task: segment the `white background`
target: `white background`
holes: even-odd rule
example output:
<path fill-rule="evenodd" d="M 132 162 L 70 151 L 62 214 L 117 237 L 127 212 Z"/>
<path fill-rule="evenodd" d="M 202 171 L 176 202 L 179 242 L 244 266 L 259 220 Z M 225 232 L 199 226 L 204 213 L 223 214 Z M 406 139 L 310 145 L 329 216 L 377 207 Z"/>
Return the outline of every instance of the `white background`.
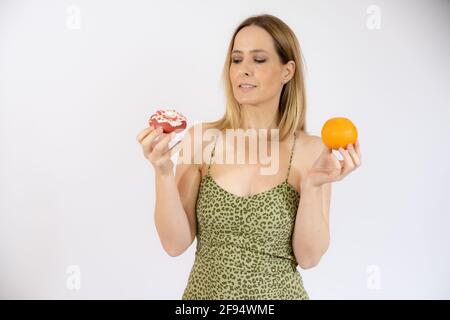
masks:
<path fill-rule="evenodd" d="M 450 61 L 450 2 L 445 0 L 419 1 L 244 1 L 240 0 L 214 1 L 1 1 L 0 7 L 0 298 L 61 299 L 181 299 L 194 258 L 195 243 L 181 256 L 172 258 L 162 250 L 153 221 L 154 197 L 154 176 L 152 167 L 143 156 L 135 137 L 147 124 L 148 117 L 158 107 L 174 107 L 194 122 L 218 119 L 224 112 L 224 97 L 220 79 L 228 43 L 235 27 L 248 16 L 261 13 L 274 14 L 286 22 L 298 36 L 307 64 L 306 77 L 309 102 L 307 120 L 308 130 L 318 136 L 322 125 L 331 116 L 349 117 L 358 127 L 364 165 L 342 181 L 333 185 L 331 212 L 331 246 L 316 268 L 300 271 L 311 299 L 389 299 L 450 298 L 450 206 L 448 202 L 448 181 L 450 174 L 449 130 Z M 66 269 L 72 265 L 80 267 L 81 288 L 72 290 L 66 285 L 71 276 Z M 380 29 L 370 29 L 366 24 L 371 15 L 367 10 L 373 4 L 381 10 Z M 80 10 L 78 30 L 77 21 L 72 6 Z"/>

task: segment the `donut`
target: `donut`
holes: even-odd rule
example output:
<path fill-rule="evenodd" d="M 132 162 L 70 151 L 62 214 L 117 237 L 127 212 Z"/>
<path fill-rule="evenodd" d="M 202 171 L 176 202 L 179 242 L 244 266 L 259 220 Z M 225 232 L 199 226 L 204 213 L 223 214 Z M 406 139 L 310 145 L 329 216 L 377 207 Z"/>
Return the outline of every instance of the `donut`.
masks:
<path fill-rule="evenodd" d="M 149 121 L 148 119 L 149 126 L 153 126 L 154 128 L 163 127 L 163 133 L 170 133 L 174 131 L 178 133 L 182 131 L 186 128 L 187 124 L 186 117 L 180 113 L 173 109 L 169 109 L 167 110 L 157 110 L 154 114 L 150 116 Z"/>

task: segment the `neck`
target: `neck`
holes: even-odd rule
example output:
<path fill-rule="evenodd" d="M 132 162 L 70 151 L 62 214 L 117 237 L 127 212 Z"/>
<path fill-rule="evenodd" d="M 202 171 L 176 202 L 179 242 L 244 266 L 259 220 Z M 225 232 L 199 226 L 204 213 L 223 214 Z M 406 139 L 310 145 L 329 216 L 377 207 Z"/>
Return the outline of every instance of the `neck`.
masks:
<path fill-rule="evenodd" d="M 242 119 L 241 126 L 244 130 L 249 129 L 254 129 L 258 132 L 259 129 L 265 129 L 270 132 L 270 129 L 274 129 L 278 128 L 279 115 L 278 114 L 278 105 L 271 103 L 267 103 L 265 104 L 256 105 L 244 104 L 241 105 L 241 111 Z"/>

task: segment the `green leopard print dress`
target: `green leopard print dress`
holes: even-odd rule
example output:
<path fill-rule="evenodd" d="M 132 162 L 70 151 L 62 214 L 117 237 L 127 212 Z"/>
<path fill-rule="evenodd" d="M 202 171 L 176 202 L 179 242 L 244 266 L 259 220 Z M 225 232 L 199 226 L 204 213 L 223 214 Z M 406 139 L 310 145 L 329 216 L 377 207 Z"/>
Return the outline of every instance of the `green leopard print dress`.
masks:
<path fill-rule="evenodd" d="M 300 195 L 288 182 L 288 178 L 296 139 L 295 134 L 286 178 L 283 182 L 268 190 L 249 196 L 238 196 L 225 190 L 217 184 L 210 174 L 211 160 L 206 175 L 201 179 L 196 206 L 197 228 L 197 241 L 195 258 L 182 299 L 187 300 L 206 299 L 210 300 L 237 299 L 241 300 L 292 299 L 310 300 L 304 288 L 302 277 L 296 268 L 297 264 L 293 253 L 291 241 Z M 211 159 L 214 157 L 215 144 L 211 153 Z"/>

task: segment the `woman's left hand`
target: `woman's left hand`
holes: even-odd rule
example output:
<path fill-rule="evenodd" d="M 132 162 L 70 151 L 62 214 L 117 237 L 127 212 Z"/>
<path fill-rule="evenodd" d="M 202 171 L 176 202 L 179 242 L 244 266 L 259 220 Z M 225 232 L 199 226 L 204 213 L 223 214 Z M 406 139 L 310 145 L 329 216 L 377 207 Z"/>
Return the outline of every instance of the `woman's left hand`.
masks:
<path fill-rule="evenodd" d="M 308 172 L 303 182 L 306 187 L 319 187 L 323 184 L 342 180 L 342 179 L 361 165 L 361 154 L 359 141 L 356 141 L 355 145 L 348 144 L 347 151 L 340 146 L 339 151 L 343 157 L 343 160 L 340 160 L 333 154 L 331 149 L 325 146 L 322 152 Z"/>

